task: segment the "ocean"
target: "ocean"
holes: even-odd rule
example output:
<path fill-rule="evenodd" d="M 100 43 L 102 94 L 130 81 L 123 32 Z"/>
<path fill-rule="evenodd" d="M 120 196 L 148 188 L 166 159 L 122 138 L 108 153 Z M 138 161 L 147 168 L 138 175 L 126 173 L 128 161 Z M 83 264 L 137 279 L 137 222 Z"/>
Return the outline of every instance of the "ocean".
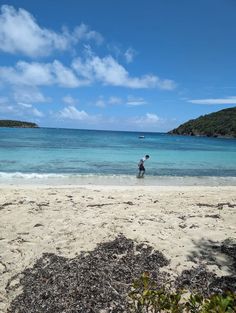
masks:
<path fill-rule="evenodd" d="M 177 136 L 160 133 L 123 132 L 68 129 L 38 128 L 33 129 L 9 128 L 0 128 L 0 184 L 11 183 L 35 183 L 81 184 L 85 183 L 92 184 L 110 184 L 115 182 L 119 184 L 166 184 L 170 181 L 174 183 L 187 182 L 195 184 L 199 182 L 216 182 L 212 184 L 236 184 L 236 140 L 230 139 L 199 137 Z M 150 154 L 150 159 L 146 161 L 146 178 L 141 182 L 136 177 L 138 169 L 137 165 L 140 159 L 146 154 Z"/>

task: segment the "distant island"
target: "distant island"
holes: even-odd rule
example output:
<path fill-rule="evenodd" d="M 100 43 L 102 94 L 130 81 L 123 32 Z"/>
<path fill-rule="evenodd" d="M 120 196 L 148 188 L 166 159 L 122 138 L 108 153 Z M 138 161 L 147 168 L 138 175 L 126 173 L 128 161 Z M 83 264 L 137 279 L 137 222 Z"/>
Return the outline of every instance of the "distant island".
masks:
<path fill-rule="evenodd" d="M 23 121 L 9 120 L 0 120 L 0 127 L 4 127 L 21 128 L 38 128 L 39 126 L 35 123 L 27 122 Z"/>
<path fill-rule="evenodd" d="M 196 136 L 220 137 L 236 138 L 236 107 L 225 109 L 206 115 L 198 117 L 200 118 L 189 120 L 189 121 L 170 131 L 169 134 L 183 135 Z"/>

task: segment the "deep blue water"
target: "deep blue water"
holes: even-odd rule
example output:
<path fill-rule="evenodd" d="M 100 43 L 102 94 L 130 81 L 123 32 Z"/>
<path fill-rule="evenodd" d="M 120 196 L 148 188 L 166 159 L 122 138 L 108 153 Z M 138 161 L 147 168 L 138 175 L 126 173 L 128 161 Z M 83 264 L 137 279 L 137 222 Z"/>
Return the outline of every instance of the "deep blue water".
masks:
<path fill-rule="evenodd" d="M 26 129 L 0 128 L 0 171 L 2 176 L 6 173 L 23 173 L 28 174 L 32 173 L 45 174 L 74 174 L 135 175 L 137 171 L 137 164 L 140 158 L 146 154 L 150 154 L 150 158 L 146 163 L 147 176 L 227 176 L 236 177 L 236 140 L 214 138 L 175 136 L 158 133 L 145 133 L 105 131 L 39 128 L 41 129 Z M 139 135 L 144 135 L 145 139 L 139 139 Z"/>

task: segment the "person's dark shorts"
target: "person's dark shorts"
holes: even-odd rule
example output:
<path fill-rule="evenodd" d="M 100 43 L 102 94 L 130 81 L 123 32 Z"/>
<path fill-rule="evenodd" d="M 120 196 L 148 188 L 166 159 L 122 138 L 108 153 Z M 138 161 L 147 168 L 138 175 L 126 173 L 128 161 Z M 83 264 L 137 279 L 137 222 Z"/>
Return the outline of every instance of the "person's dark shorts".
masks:
<path fill-rule="evenodd" d="M 139 167 L 140 172 L 141 171 L 145 171 L 145 169 L 143 165 L 141 164 Z"/>

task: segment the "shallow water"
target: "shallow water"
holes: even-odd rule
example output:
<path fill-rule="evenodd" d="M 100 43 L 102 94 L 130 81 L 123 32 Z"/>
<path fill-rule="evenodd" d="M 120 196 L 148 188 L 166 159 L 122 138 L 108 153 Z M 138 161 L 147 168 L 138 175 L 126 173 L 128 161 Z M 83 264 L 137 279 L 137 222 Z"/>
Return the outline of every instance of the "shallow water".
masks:
<path fill-rule="evenodd" d="M 134 180 L 136 185 L 144 182 L 137 182 L 136 176 L 137 172 L 137 164 L 140 158 L 147 154 L 151 157 L 146 163 L 146 172 L 145 185 L 150 181 L 155 185 L 155 180 L 163 181 L 175 177 L 194 177 L 200 179 L 204 177 L 236 177 L 236 140 L 215 138 L 176 136 L 158 133 L 144 133 L 63 129 L 49 129 L 45 128 L 31 129 L 0 128 L 0 182 L 23 180 L 31 180 L 44 181 L 48 179 L 55 181 L 62 179 L 71 183 L 81 181 L 91 181 L 98 180 L 101 175 L 108 177 L 108 181 L 116 179 L 116 182 Z M 144 135 L 146 138 L 140 139 L 140 135 Z"/>

